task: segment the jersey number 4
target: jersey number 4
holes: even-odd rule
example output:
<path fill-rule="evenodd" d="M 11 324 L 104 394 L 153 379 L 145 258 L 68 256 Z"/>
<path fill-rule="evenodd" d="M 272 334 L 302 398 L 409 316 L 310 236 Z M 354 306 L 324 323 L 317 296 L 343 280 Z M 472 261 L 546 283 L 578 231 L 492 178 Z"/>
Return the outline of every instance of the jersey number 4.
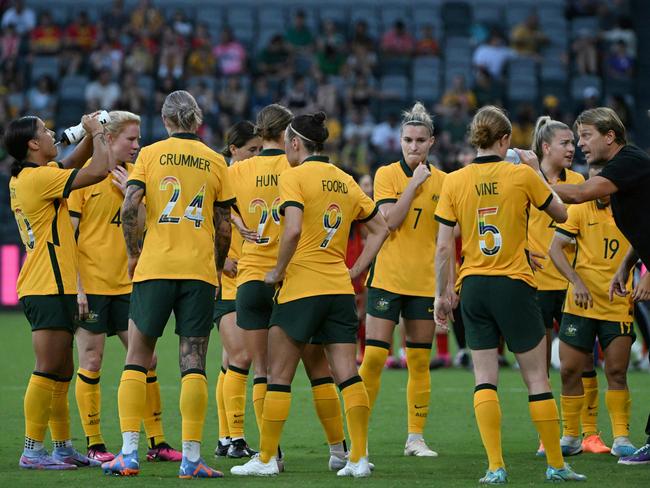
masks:
<path fill-rule="evenodd" d="M 161 181 L 159 189 L 164 192 L 170 185 L 172 189 L 172 194 L 168 202 L 160 216 L 158 222 L 162 224 L 178 224 L 184 218 L 193 222 L 195 228 L 200 228 L 204 218 L 202 215 L 204 197 L 205 195 L 205 183 L 199 190 L 186 208 L 182 217 L 170 216 L 181 194 L 181 185 L 179 180 L 173 176 L 166 176 Z"/>
<path fill-rule="evenodd" d="M 494 256 L 500 251 L 502 244 L 502 238 L 498 228 L 494 225 L 488 224 L 485 218 L 491 215 L 496 215 L 498 211 L 498 207 L 478 208 L 478 222 L 479 246 L 482 253 L 487 256 Z M 492 234 L 492 246 L 488 245 L 486 238 L 488 234 Z"/>

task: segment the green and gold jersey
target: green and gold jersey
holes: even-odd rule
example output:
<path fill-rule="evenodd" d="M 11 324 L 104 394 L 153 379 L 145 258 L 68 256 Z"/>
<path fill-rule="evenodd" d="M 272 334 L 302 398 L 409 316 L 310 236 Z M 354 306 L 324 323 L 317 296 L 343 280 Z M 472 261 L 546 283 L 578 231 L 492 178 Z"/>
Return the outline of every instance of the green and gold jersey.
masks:
<path fill-rule="evenodd" d="M 112 182 L 110 173 L 104 180 L 93 185 L 73 191 L 68 200 L 69 211 L 71 216 L 79 218 L 78 234 L 77 238 L 79 274 L 84 291 L 89 294 L 104 295 L 117 295 L 131 293 L 131 282 L 128 276 L 126 247 L 121 225 L 121 209 L 124 195 Z M 128 173 L 132 172 L 133 164 L 125 163 L 124 167 Z"/>
<path fill-rule="evenodd" d="M 529 250 L 543 255 L 548 257 L 548 251 L 555 232 L 556 222 L 544 212 L 535 208 L 531 208 L 528 226 L 528 232 Z M 549 257 L 543 261 L 543 269 L 535 271 L 534 275 L 538 290 L 566 290 L 568 282 L 557 269 Z M 557 184 L 580 184 L 584 182 L 584 178 L 580 173 L 564 169 L 561 174 Z M 569 261 L 572 262 L 575 255 L 575 250 L 571 250 L 568 254 Z"/>
<path fill-rule="evenodd" d="M 77 252 L 66 200 L 71 191 L 72 184 L 78 170 L 74 169 L 63 169 L 59 163 L 51 162 L 44 166 L 26 162 L 18 176 L 12 177 L 9 182 L 10 202 L 27 255 L 19 275 L 17 286 L 18 296 L 65 294 L 76 294 L 77 260 Z"/>
<path fill-rule="evenodd" d="M 633 318 L 633 305 L 631 296 L 625 297 L 614 295 L 613 303 L 609 301 L 608 290 L 609 284 L 630 247 L 629 243 L 615 223 L 610 205 L 602 205 L 595 201 L 570 206 L 568 211 L 569 215 L 565 223 L 557 225 L 556 232 L 576 239 L 577 248 L 574 268 L 590 292 L 593 299 L 593 307 L 588 309 L 578 308 L 573 299 L 573 285 L 569 284 L 564 311 L 572 314 L 601 320 L 631 322 Z M 632 287 L 632 275 L 627 284 L 627 290 Z"/>
<path fill-rule="evenodd" d="M 180 133 L 141 149 L 127 185 L 136 185 L 145 189 L 146 207 L 146 232 L 142 252 L 136 267 L 133 282 L 155 279 L 197 279 L 217 286 L 214 249 L 214 206 L 228 207 L 235 203 L 227 172 L 227 165 L 223 157 L 201 142 L 195 134 Z"/>
<path fill-rule="evenodd" d="M 435 275 L 434 264 L 438 224 L 434 218 L 435 211 L 446 174 L 429 164 L 431 175 L 418 189 L 405 219 L 397 230 L 391 232 L 378 254 L 371 268 L 366 282 L 367 286 L 383 289 L 398 294 L 415 296 L 432 297 L 435 292 Z M 380 168 L 376 174 L 374 184 L 374 196 L 378 208 L 383 204 L 397 202 L 411 180 L 414 171 L 403 160 Z"/>
<path fill-rule="evenodd" d="M 253 280 L 264 280 L 265 274 L 275 266 L 277 258 L 280 229 L 280 215 L 279 211 L 280 199 L 278 186 L 280 174 L 290 167 L 283 150 L 272 149 L 265 149 L 258 155 L 236 163 L 229 168 L 230 179 L 237 199 L 237 206 L 244 224 L 248 229 L 257 230 L 258 236 L 258 242 L 244 241 L 241 250 L 241 257 L 238 265 L 237 286 Z"/>
<path fill-rule="evenodd" d="M 470 275 L 503 276 L 522 280 L 534 287 L 535 283 L 527 255 L 527 224 L 531 205 L 543 211 L 552 201 L 552 192 L 531 167 L 501 161 L 498 156 L 477 157 L 472 164 L 447 175 L 436 211 L 436 219 L 444 225 L 455 226 L 457 222 L 460 227 L 462 243 L 459 281 Z"/>
<path fill-rule="evenodd" d="M 313 156 L 306 159 L 300 166 L 285 171 L 280 178 L 280 190 L 281 210 L 292 205 L 303 210 L 302 230 L 296 251 L 287 268 L 285 278 L 277 296 L 278 303 L 283 303 L 306 297 L 335 294 L 354 294 L 349 272 L 345 262 L 345 257 L 350 229 L 355 220 L 367 221 L 375 215 L 377 210 L 374 202 L 364 194 L 353 178 L 329 162 L 328 158 L 323 156 Z"/>

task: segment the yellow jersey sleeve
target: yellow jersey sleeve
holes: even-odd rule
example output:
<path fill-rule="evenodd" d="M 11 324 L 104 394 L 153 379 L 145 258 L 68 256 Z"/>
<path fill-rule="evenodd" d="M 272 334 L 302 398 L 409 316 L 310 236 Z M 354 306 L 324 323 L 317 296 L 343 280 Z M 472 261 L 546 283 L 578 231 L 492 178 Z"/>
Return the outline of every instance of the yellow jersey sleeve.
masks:
<path fill-rule="evenodd" d="M 217 170 L 218 177 L 217 198 L 215 205 L 222 207 L 231 207 L 236 201 L 233 189 L 228 172 L 228 166 L 224 165 L 218 165 L 218 172 Z"/>
<path fill-rule="evenodd" d="M 62 198 L 68 198 L 72 189 L 71 187 L 78 170 L 63 169 L 57 162 L 51 162 L 42 167 L 38 171 L 34 172 L 32 179 L 33 190 L 39 194 L 45 200 L 52 200 Z"/>
<path fill-rule="evenodd" d="M 362 222 L 366 222 L 372 219 L 376 215 L 378 208 L 374 201 L 364 193 L 356 182 L 353 182 L 350 186 L 355 195 L 358 202 L 358 211 L 354 219 Z"/>
<path fill-rule="evenodd" d="M 526 178 L 526 183 L 525 187 L 527 190 L 528 197 L 532 204 L 538 209 L 542 211 L 550 204 L 553 198 L 552 192 L 548 186 L 533 169 L 526 165 L 521 165 L 522 170 L 521 174 Z"/>
<path fill-rule="evenodd" d="M 458 219 L 452 199 L 453 189 L 452 189 L 454 178 L 448 175 L 445 179 L 442 185 L 442 189 L 439 201 L 435 213 L 435 218 L 438 222 L 448 226 L 454 227 Z"/>
<path fill-rule="evenodd" d="M 127 183 L 127 185 L 134 184 L 142 188 L 145 188 L 146 176 L 145 171 L 145 167 L 144 160 L 145 162 L 146 153 L 148 148 L 142 148 L 139 154 L 132 171 L 129 176 Z"/>
<path fill-rule="evenodd" d="M 280 206 L 281 214 L 284 214 L 284 209 L 289 206 L 294 206 L 304 210 L 304 198 L 300 187 L 300 183 L 297 177 L 297 172 L 292 170 L 287 170 L 280 175 L 279 183 L 280 201 Z"/>
<path fill-rule="evenodd" d="M 380 206 L 385 203 L 393 203 L 397 202 L 399 195 L 394 183 L 395 179 L 392 174 L 392 165 L 380 167 L 376 174 L 374 184 L 374 196 L 377 206 Z"/>
<path fill-rule="evenodd" d="M 570 205 L 567 211 L 568 216 L 567 220 L 563 223 L 556 226 L 556 231 L 564 235 L 569 237 L 574 238 L 580 234 L 581 216 L 583 207 L 579 205 Z"/>
<path fill-rule="evenodd" d="M 87 188 L 82 188 L 72 191 L 68 199 L 68 206 L 69 212 L 72 217 L 77 217 L 81 216 L 84 203 L 85 199 L 85 190 Z"/>

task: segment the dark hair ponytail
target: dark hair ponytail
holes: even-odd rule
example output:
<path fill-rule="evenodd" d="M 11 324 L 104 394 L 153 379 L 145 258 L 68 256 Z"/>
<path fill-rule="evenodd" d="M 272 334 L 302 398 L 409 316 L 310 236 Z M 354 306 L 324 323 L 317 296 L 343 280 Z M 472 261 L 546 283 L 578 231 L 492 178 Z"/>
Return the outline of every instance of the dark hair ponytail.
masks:
<path fill-rule="evenodd" d="M 37 129 L 37 124 L 38 118 L 34 116 L 24 116 L 10 122 L 4 136 L 4 145 L 7 151 L 15 160 L 11 166 L 11 176 L 18 176 L 23 167 L 23 163 L 27 157 L 28 147 L 28 142 L 36 137 Z"/>
<path fill-rule="evenodd" d="M 252 139 L 256 137 L 254 124 L 247 120 L 243 120 L 234 124 L 227 132 L 225 138 L 225 144 L 221 154 L 231 159 L 232 155 L 230 149 L 230 145 L 234 145 L 236 148 L 240 148 L 247 144 Z"/>

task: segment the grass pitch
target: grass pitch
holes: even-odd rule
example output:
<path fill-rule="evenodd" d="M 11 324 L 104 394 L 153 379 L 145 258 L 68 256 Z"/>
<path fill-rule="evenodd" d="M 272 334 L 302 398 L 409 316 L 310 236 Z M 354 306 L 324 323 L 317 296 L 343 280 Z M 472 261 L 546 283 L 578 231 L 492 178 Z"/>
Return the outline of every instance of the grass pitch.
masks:
<path fill-rule="evenodd" d="M 339 479 L 327 469 L 328 449 L 313 408 L 309 383 L 300 369 L 294 382 L 291 414 L 285 428 L 282 443 L 286 458 L 286 472 L 273 479 L 238 478 L 230 475 L 229 470 L 238 461 L 213 458 L 213 452 L 217 438 L 217 422 L 214 392 L 220 361 L 219 337 L 215 332 L 212 337 L 208 366 L 210 393 L 208 416 L 204 430 L 203 455 L 212 466 L 225 472 L 225 479 L 198 481 L 233 486 L 299 485 L 306 487 L 348 486 L 353 483 L 381 487 L 410 486 L 449 487 L 476 486 L 486 467 L 486 459 L 475 423 L 472 406 L 473 379 L 470 372 L 456 369 L 432 372 L 431 406 L 425 437 L 430 446 L 441 454 L 438 458 L 406 458 L 402 454 L 406 433 L 405 390 L 407 373 L 401 369 L 384 371 L 382 387 L 370 424 L 370 455 L 377 468 L 372 477 L 366 480 Z M 83 469 L 72 472 L 33 472 L 19 469 L 17 465 L 23 442 L 23 393 L 34 363 L 28 323 L 21 313 L 2 313 L 0 319 L 4 351 L 0 358 L 0 368 L 4 380 L 0 388 L 0 487 L 58 486 L 75 487 L 106 486 L 133 487 L 150 486 L 161 487 L 182 485 L 183 481 L 177 479 L 178 465 L 169 463 L 142 463 L 141 473 L 137 478 L 119 479 L 104 476 L 99 469 Z M 503 416 L 503 445 L 511 486 L 541 485 L 544 481 L 545 461 L 534 456 L 538 438 L 529 417 L 526 391 L 518 371 L 502 369 L 499 390 Z M 163 419 L 167 440 L 175 447 L 180 447 L 178 343 L 172 327 L 168 327 L 158 346 L 159 361 L 158 372 L 163 400 Z M 124 349 L 115 337 L 107 341 L 102 374 L 102 430 L 109 449 L 118 452 L 121 442 L 117 410 L 117 387 L 124 360 Z M 648 487 L 650 466 L 627 467 L 617 465 L 615 458 L 609 455 L 583 454 L 569 460 L 576 470 L 589 476 L 588 484 L 615 487 Z M 633 403 L 631 440 L 640 445 L 645 439 L 643 432 L 650 402 L 650 375 L 633 371 L 629 377 Z M 70 393 L 73 440 L 80 451 L 84 446 L 84 436 L 77 412 L 73 384 Z M 599 424 L 607 443 L 612 442 L 609 420 L 604 405 L 605 376 L 600 371 L 601 405 Z M 252 446 L 258 446 L 258 436 L 249 392 L 249 402 L 246 420 L 247 438 Z M 559 399 L 559 376 L 555 372 L 552 377 L 556 399 Z M 145 445 L 141 442 L 140 460 L 145 458 Z"/>

